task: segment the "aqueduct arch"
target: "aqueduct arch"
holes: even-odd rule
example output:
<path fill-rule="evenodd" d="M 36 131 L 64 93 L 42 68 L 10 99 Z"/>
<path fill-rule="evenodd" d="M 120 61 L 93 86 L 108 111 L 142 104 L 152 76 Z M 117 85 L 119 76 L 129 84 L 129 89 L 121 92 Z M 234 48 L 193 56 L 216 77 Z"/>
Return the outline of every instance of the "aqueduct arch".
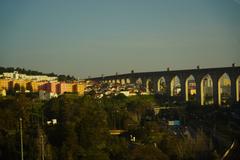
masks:
<path fill-rule="evenodd" d="M 126 74 L 106 76 L 102 77 L 91 78 L 87 80 L 99 81 L 106 80 L 115 83 L 117 79 L 125 79 L 125 83 L 130 83 L 130 79 L 133 84 L 136 82 L 136 78 L 140 78 L 140 83 L 136 83 L 136 87 L 143 91 L 145 86 L 149 92 L 150 90 L 149 83 L 150 81 L 146 82 L 147 79 L 151 79 L 151 82 L 153 85 L 153 91 L 158 92 L 163 90 L 162 84 L 163 80 L 158 78 L 164 77 L 165 79 L 166 88 L 164 92 L 169 95 L 173 96 L 177 92 L 181 91 L 181 96 L 185 96 L 186 101 L 191 100 L 190 89 L 192 87 L 190 83 L 195 78 L 196 88 L 194 92 L 196 92 L 196 100 L 200 105 L 209 104 L 213 103 L 221 105 L 226 95 L 223 94 L 222 77 L 225 72 L 231 80 L 227 90 L 231 91 L 231 97 L 233 101 L 240 101 L 240 68 L 239 66 L 232 65 L 231 67 L 213 68 L 199 68 L 183 70 L 170 70 L 151 72 L 137 72 L 139 73 L 131 72 Z M 176 87 L 176 78 L 179 82 L 179 86 Z M 189 78 L 192 74 L 194 78 Z M 175 78 L 173 79 L 173 75 Z"/>
<path fill-rule="evenodd" d="M 126 84 L 130 84 L 131 82 L 129 78 L 128 78 L 125 80 Z"/>
<path fill-rule="evenodd" d="M 157 82 L 157 89 L 158 93 L 161 93 L 162 94 L 166 92 L 166 81 L 164 77 L 163 76 L 159 78 Z"/>
<path fill-rule="evenodd" d="M 171 92 L 171 96 L 176 96 L 180 95 L 181 91 L 181 83 L 180 79 L 177 75 L 175 76 L 171 79 L 170 86 L 171 91 L 169 92 Z"/>
<path fill-rule="evenodd" d="M 185 84 L 185 100 L 187 101 L 194 100 L 196 97 L 196 81 L 194 76 L 192 75 L 191 75 L 186 79 Z"/>
<path fill-rule="evenodd" d="M 200 91 L 201 97 L 201 105 L 212 104 L 213 104 L 213 82 L 212 77 L 208 74 L 204 76 L 201 80 L 201 93 Z"/>
<path fill-rule="evenodd" d="M 240 87 L 239 89 L 240 85 L 240 75 L 239 75 L 236 80 L 236 101 L 239 102 L 240 96 L 240 92 L 239 94 L 240 91 Z"/>
<path fill-rule="evenodd" d="M 126 83 L 125 79 L 121 79 L 121 84 L 123 85 L 127 84 Z"/>
<path fill-rule="evenodd" d="M 147 79 L 146 82 L 146 91 L 147 93 L 151 93 L 153 90 L 153 84 L 151 79 Z"/>
<path fill-rule="evenodd" d="M 229 103 L 229 101 L 231 97 L 231 81 L 229 75 L 226 73 L 224 73 L 218 80 L 218 105 L 222 105 L 228 103 Z"/>

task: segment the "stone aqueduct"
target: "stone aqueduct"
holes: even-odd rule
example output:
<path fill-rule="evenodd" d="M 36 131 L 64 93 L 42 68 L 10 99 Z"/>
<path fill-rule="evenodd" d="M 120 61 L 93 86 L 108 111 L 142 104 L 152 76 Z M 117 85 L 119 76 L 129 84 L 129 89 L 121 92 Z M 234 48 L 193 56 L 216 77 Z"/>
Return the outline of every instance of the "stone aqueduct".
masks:
<path fill-rule="evenodd" d="M 223 75 L 228 75 L 230 82 L 230 95 L 233 101 L 239 102 L 239 94 L 240 72 L 240 67 L 233 65 L 231 67 L 215 68 L 211 68 L 201 69 L 198 67 L 197 69 L 181 70 L 170 71 L 169 68 L 167 71 L 151 72 L 145 72 L 135 73 L 132 71 L 131 73 L 118 75 L 118 74 L 110 76 L 105 76 L 93 78 L 88 79 L 91 80 L 100 82 L 105 81 L 103 82 L 119 83 L 123 84 L 128 83 L 136 83 L 137 79 L 141 79 L 143 85 L 146 89 L 147 92 L 150 92 L 149 87 L 149 82 L 153 83 L 152 84 L 152 92 L 159 92 L 160 88 L 160 80 L 164 78 L 166 88 L 165 93 L 170 96 L 173 96 L 172 89 L 173 87 L 171 81 L 177 76 L 180 81 L 180 87 L 181 89 L 180 96 L 184 97 L 187 102 L 188 100 L 188 78 L 193 77 L 195 82 L 196 88 L 196 100 L 199 104 L 203 105 L 204 103 L 203 82 L 206 77 L 210 78 L 212 82 L 212 91 L 213 103 L 216 104 L 221 105 L 220 81 L 220 80 Z"/>

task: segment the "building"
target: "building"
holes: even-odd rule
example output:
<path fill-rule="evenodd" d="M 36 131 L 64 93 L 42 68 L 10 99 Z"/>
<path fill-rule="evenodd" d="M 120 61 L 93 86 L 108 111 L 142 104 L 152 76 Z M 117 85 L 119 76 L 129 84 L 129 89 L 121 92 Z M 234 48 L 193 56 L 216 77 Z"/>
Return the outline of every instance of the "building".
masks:
<path fill-rule="evenodd" d="M 57 84 L 57 92 L 58 94 L 69 93 L 73 92 L 73 84 L 71 83 L 61 82 Z"/>
<path fill-rule="evenodd" d="M 59 94 L 70 93 L 76 93 L 81 96 L 82 95 L 84 95 L 84 93 L 86 86 L 84 82 L 79 83 L 77 82 L 68 83 L 64 82 L 51 82 L 43 83 L 37 82 L 39 83 L 34 82 L 36 83 L 36 88 L 35 88 L 37 91 L 37 85 L 38 87 L 38 91 L 41 90 L 51 93 Z"/>
<path fill-rule="evenodd" d="M 83 83 L 78 83 L 73 85 L 73 92 L 79 93 L 77 94 L 80 96 L 84 95 L 85 87 L 86 89 L 86 84 L 82 82 Z"/>
<path fill-rule="evenodd" d="M 57 81 L 58 77 L 51 77 L 44 75 L 31 75 L 21 74 L 16 71 L 12 72 L 4 72 L 2 76 L 3 78 L 8 79 L 13 79 L 17 80 L 19 79 L 31 81 Z"/>
<path fill-rule="evenodd" d="M 57 93 L 57 88 L 58 82 L 48 82 L 46 83 L 41 85 L 39 89 L 39 90 L 43 90 L 48 92 L 51 93 Z"/>
<path fill-rule="evenodd" d="M 13 79 L 14 76 L 12 75 L 15 73 L 11 72 L 4 72 L 2 75 L 3 78 L 6 79 Z"/>
<path fill-rule="evenodd" d="M 69 93 L 78 93 L 78 95 L 84 95 L 85 87 L 86 86 L 85 83 L 81 82 L 82 83 L 75 82 L 71 83 L 61 82 L 57 85 L 57 92 L 58 94 Z"/>
<path fill-rule="evenodd" d="M 220 82 L 221 84 L 221 86 L 231 86 L 231 81 L 228 79 L 224 79 Z"/>
<path fill-rule="evenodd" d="M 44 90 L 42 89 L 43 87 L 47 82 L 35 81 L 31 81 L 29 82 L 28 82 L 26 87 L 27 89 L 28 90 L 32 92 L 38 92 L 40 90 Z"/>
<path fill-rule="evenodd" d="M 2 79 L 0 79 L 0 90 L 5 89 L 6 91 L 15 92 L 34 92 L 45 91 L 48 93 L 58 94 L 71 93 L 76 93 L 81 96 L 82 95 L 84 95 L 84 90 L 85 92 L 86 85 L 85 81 L 79 82 L 78 81 L 69 83 L 63 82 L 54 81 L 55 79 L 54 77 L 42 76 L 30 76 L 23 74 L 18 74 L 18 72 L 14 72 L 12 73 L 4 73 Z"/>
<path fill-rule="evenodd" d="M 59 96 L 55 93 L 45 91 L 41 90 L 43 91 L 39 91 L 39 99 L 42 100 L 50 100 L 50 99 L 58 97 Z"/>
<path fill-rule="evenodd" d="M 19 91 L 24 92 L 26 89 L 28 81 L 22 80 L 12 80 L 11 82 L 10 80 L 9 90 Z"/>
<path fill-rule="evenodd" d="M 196 93 L 196 84 L 195 80 L 189 80 L 188 83 L 188 88 L 190 95 L 195 95 Z"/>
<path fill-rule="evenodd" d="M 0 79 L 0 89 L 10 90 L 9 89 L 10 81 L 12 80 L 6 79 Z"/>
<path fill-rule="evenodd" d="M 4 89 L 0 89 L 0 96 L 6 96 L 6 90 Z"/>

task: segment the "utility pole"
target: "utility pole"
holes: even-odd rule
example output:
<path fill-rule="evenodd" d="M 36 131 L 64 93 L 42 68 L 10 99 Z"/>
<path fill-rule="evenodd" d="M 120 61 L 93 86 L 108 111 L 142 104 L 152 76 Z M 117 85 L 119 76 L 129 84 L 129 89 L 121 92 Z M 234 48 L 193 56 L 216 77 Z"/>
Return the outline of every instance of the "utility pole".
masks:
<path fill-rule="evenodd" d="M 42 122 L 40 123 L 42 123 L 40 131 L 40 135 L 41 145 L 41 160 L 44 160 L 45 159 L 45 155 L 44 142 L 44 134 L 43 130 L 44 122 L 44 112 L 42 108 L 41 112 L 42 110 L 41 115 L 42 113 L 41 118 Z"/>
<path fill-rule="evenodd" d="M 20 141 L 21 145 L 20 143 L 21 147 L 21 160 L 24 160 L 23 151 L 23 137 L 22 124 L 22 118 L 19 119 L 20 123 Z"/>
<path fill-rule="evenodd" d="M 40 135 L 41 139 L 41 159 L 44 160 L 45 151 L 44 148 L 44 139 L 42 131 L 41 133 L 41 137 Z"/>

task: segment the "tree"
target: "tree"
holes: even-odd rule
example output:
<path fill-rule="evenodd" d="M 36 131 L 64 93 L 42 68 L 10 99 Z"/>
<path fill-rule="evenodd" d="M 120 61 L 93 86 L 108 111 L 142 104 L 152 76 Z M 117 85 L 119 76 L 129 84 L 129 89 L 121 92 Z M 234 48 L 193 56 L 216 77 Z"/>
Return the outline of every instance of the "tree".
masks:
<path fill-rule="evenodd" d="M 138 145 L 140 146 L 136 146 L 131 152 L 130 160 L 167 160 L 170 158 L 160 150 L 152 145 Z"/>
<path fill-rule="evenodd" d="M 47 103 L 46 102 L 45 108 L 46 118 L 49 119 L 53 118 L 57 118 L 59 124 L 52 126 L 46 127 L 46 131 L 49 143 L 58 149 L 54 152 L 58 153 L 59 158 L 70 160 L 73 159 L 79 159 L 80 157 L 83 159 L 88 159 L 92 157 L 96 157 L 99 155 L 106 157 L 105 150 L 107 147 L 109 132 L 107 121 L 107 116 L 104 110 L 102 109 L 94 98 L 90 96 L 86 96 L 78 98 L 72 98 L 72 96 L 68 96 L 64 95 L 56 99 L 53 99 Z M 96 152 L 91 152 L 94 150 Z"/>
<path fill-rule="evenodd" d="M 110 156 L 110 159 L 115 160 L 128 160 L 129 156 L 130 156 L 129 154 L 128 143 L 125 138 L 119 137 L 111 137 L 108 148 Z"/>

